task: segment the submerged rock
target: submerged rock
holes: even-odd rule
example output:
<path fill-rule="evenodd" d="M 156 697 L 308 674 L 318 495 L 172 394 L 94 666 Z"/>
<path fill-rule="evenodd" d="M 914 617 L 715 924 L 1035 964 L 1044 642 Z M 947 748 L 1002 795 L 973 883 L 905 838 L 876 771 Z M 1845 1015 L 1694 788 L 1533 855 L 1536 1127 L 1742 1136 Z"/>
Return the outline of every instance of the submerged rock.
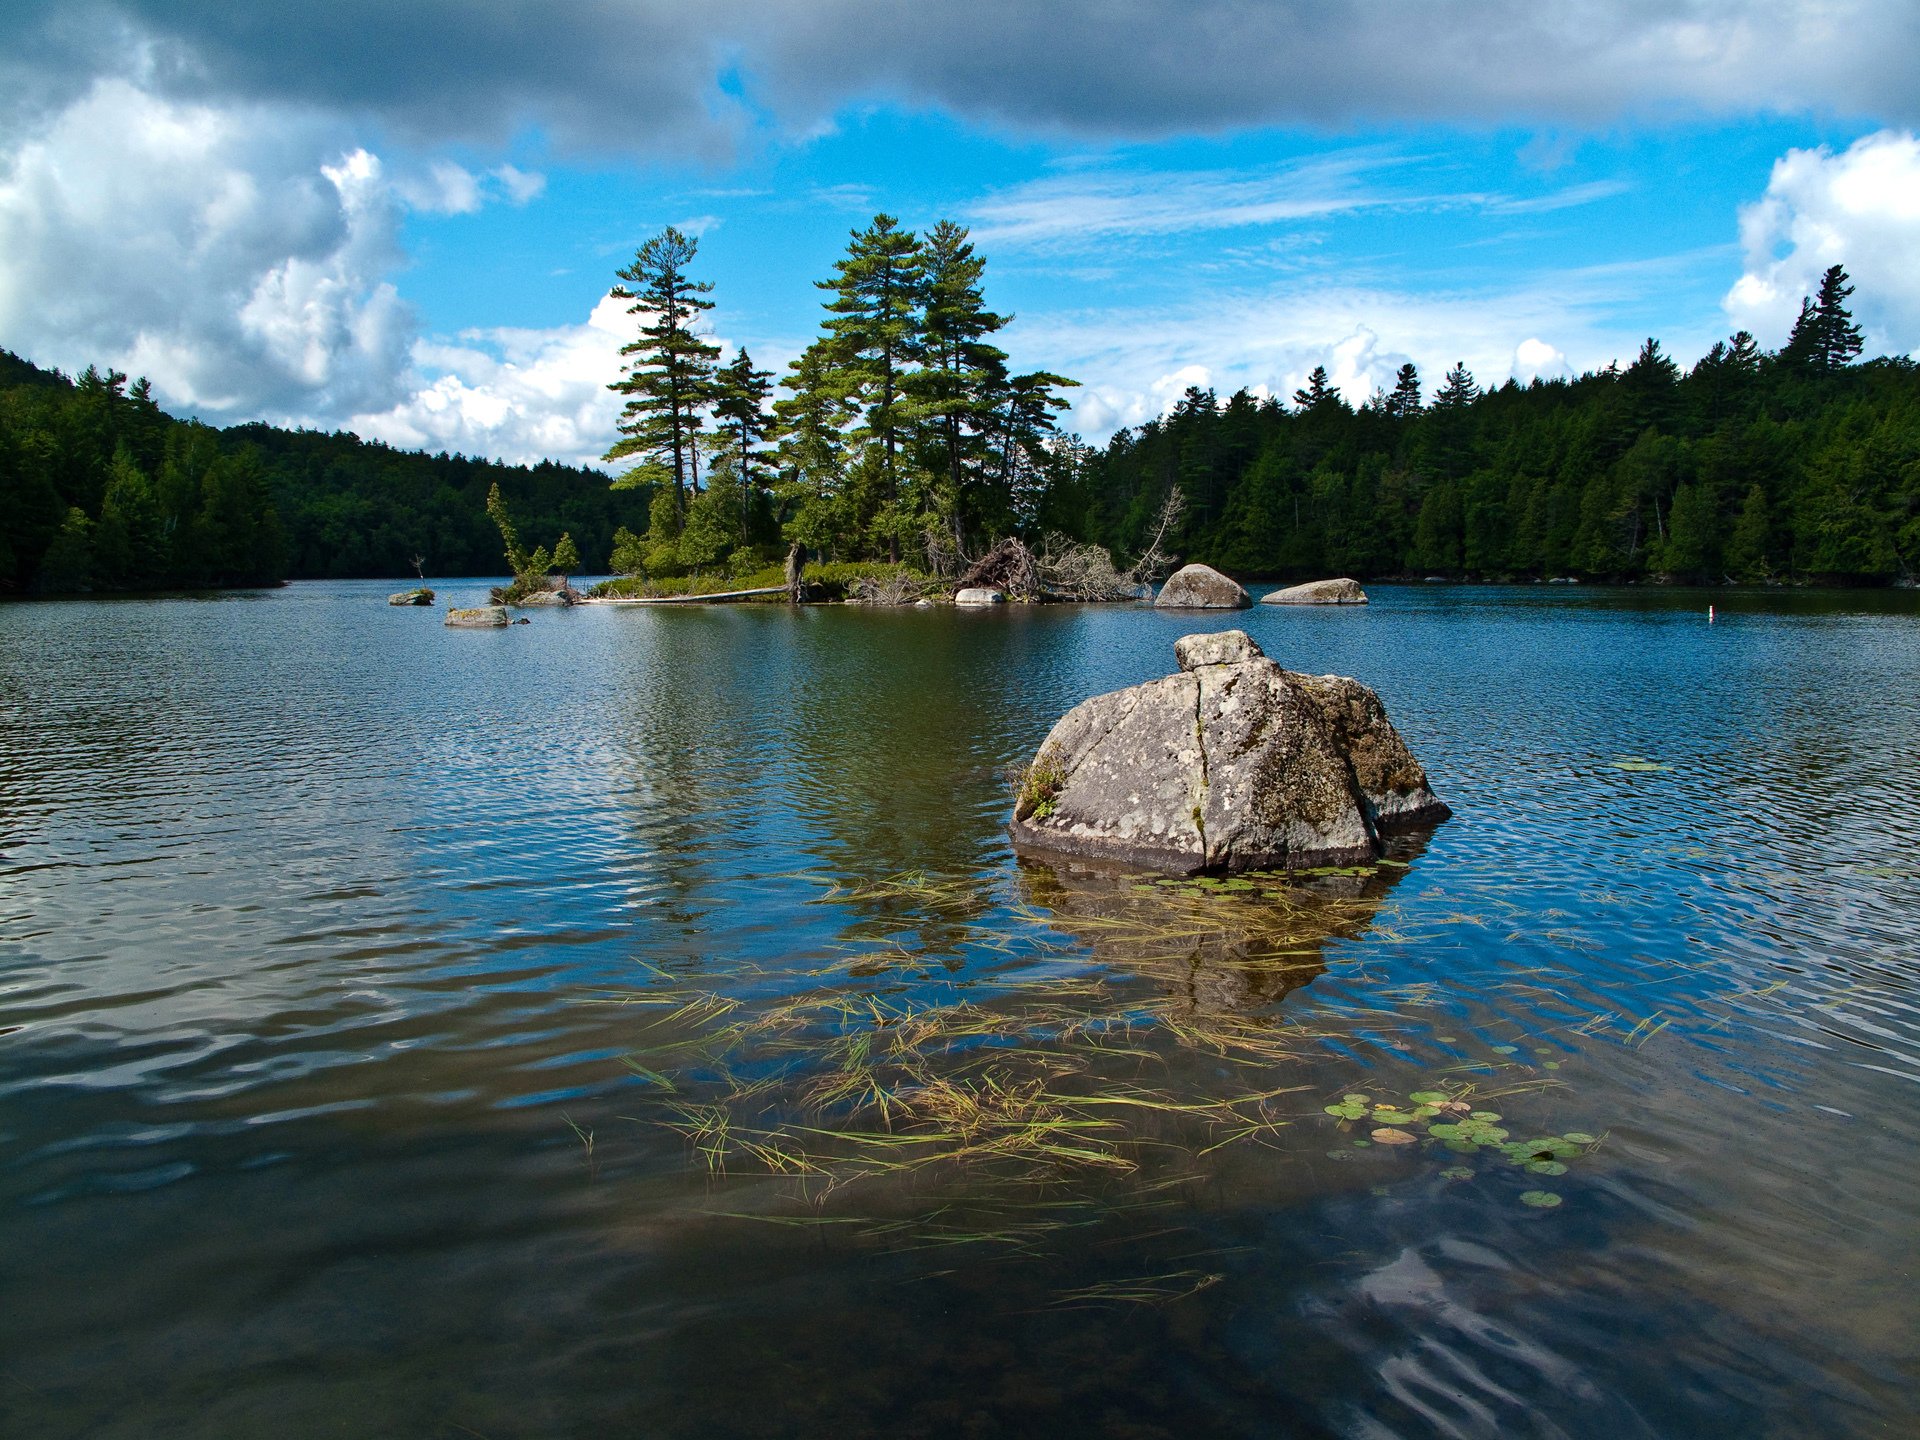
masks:
<path fill-rule="evenodd" d="M 447 612 L 445 622 L 448 627 L 463 628 L 490 628 L 507 626 L 510 622 L 505 607 L 496 605 L 471 608 L 450 608 Z"/>
<path fill-rule="evenodd" d="M 1253 602 L 1248 592 L 1236 582 L 1209 566 L 1197 563 L 1187 565 L 1168 578 L 1154 602 L 1158 608 L 1210 608 L 1233 609 L 1250 607 Z"/>
<path fill-rule="evenodd" d="M 1280 605 L 1366 605 L 1368 598 L 1361 586 L 1354 580 L 1343 577 L 1304 583 L 1272 592 L 1262 598 L 1262 603 Z"/>
<path fill-rule="evenodd" d="M 1005 603 L 1007 597 L 1001 590 L 987 587 L 966 587 L 957 591 L 954 597 L 954 604 L 958 606 L 987 606 Z"/>
<path fill-rule="evenodd" d="M 434 605 L 435 593 L 431 588 L 420 587 L 415 589 L 389 595 L 387 603 L 391 606 L 417 606 L 422 607 Z"/>
<path fill-rule="evenodd" d="M 1085 701 L 1055 724 L 1027 773 L 1010 831 L 1017 846 L 1180 872 L 1352 865 L 1381 854 L 1381 829 L 1445 819 L 1447 813 L 1371 689 L 1349 678 L 1299 676 L 1270 661 L 1243 631 L 1183 637 L 1175 646 L 1181 673 Z"/>

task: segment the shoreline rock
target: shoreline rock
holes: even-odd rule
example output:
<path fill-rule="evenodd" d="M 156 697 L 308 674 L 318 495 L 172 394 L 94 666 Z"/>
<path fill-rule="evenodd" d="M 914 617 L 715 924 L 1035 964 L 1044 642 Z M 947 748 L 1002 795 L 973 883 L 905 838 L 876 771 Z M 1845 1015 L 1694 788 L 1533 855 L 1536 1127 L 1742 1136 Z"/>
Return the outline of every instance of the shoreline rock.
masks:
<path fill-rule="evenodd" d="M 968 587 L 957 590 L 952 601 L 956 606 L 969 607 L 998 605 L 1006 603 L 1007 597 L 1001 590 L 989 587 Z"/>
<path fill-rule="evenodd" d="M 1009 830 L 1016 847 L 1183 873 L 1261 868 L 1301 869 L 1364 863 L 1382 854 L 1381 830 L 1438 821 L 1451 814 L 1390 722 L 1376 692 L 1350 678 L 1295 675 L 1267 658 L 1244 631 L 1186 636 L 1175 644 L 1180 673 L 1080 703 L 1054 725 L 1028 770 Z"/>
<path fill-rule="evenodd" d="M 1272 592 L 1263 597 L 1261 603 L 1276 605 L 1365 605 L 1369 603 L 1368 598 L 1361 586 L 1354 580 L 1344 577 L 1303 583 Z"/>
<path fill-rule="evenodd" d="M 1200 609 L 1230 609 L 1249 608 L 1253 603 L 1251 596 L 1241 585 L 1208 565 L 1194 563 L 1183 567 L 1168 578 L 1153 602 L 1156 608 Z"/>

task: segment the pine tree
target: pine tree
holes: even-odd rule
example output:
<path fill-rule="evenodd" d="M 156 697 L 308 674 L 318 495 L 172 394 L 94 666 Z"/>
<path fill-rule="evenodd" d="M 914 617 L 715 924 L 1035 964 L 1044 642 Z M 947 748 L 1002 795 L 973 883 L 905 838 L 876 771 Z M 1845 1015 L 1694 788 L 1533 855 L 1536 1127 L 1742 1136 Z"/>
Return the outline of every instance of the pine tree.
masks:
<path fill-rule="evenodd" d="M 1305 388 L 1296 390 L 1293 397 L 1296 407 L 1303 412 L 1321 411 L 1324 407 L 1335 405 L 1345 408 L 1338 388 L 1330 385 L 1328 374 L 1324 366 L 1316 366 L 1310 374 Z"/>
<path fill-rule="evenodd" d="M 716 373 L 715 415 L 727 436 L 727 458 L 738 485 L 738 501 L 743 536 L 749 531 L 763 461 L 758 448 L 767 436 L 773 422 L 766 409 L 771 392 L 771 372 L 755 369 L 747 350 L 740 348 L 731 362 Z"/>
<path fill-rule="evenodd" d="M 1459 362 L 1446 372 L 1442 388 L 1437 392 L 1433 404 L 1436 409 L 1451 411 L 1463 409 L 1479 397 L 1481 391 L 1463 362 Z"/>
<path fill-rule="evenodd" d="M 1397 373 L 1395 387 L 1385 400 L 1385 410 L 1388 416 L 1397 419 L 1409 419 L 1421 413 L 1424 408 L 1422 392 L 1417 367 L 1410 361 L 1401 366 Z"/>
<path fill-rule="evenodd" d="M 704 311 L 712 309 L 711 282 L 692 280 L 686 273 L 698 250 L 697 241 L 670 227 L 641 245 L 632 264 L 616 274 L 636 289 L 617 283 L 609 293 L 614 298 L 634 301 L 627 313 L 646 317 L 638 339 L 622 347 L 628 373 L 608 387 L 628 397 L 619 422 L 621 437 L 604 455 L 610 461 L 636 456 L 669 469 L 678 501 L 684 507 L 688 492 L 698 488 L 697 436 L 714 395 L 714 364 L 720 349 L 699 336 L 694 329 Z M 655 473 L 642 468 L 625 479 L 631 484 L 651 482 Z"/>
<path fill-rule="evenodd" d="M 494 522 L 500 533 L 510 573 L 516 576 L 529 573 L 528 557 L 521 547 L 517 530 L 500 492 L 499 485 L 496 481 L 490 486 L 485 505 L 486 513 Z"/>
<path fill-rule="evenodd" d="M 1755 483 L 1749 489 L 1727 544 L 1725 558 L 1729 574 L 1738 581 L 1753 582 L 1768 578 L 1774 569 L 1770 561 L 1771 537 L 1771 520 L 1764 489 Z"/>
<path fill-rule="evenodd" d="M 901 230 L 895 217 L 879 213 L 866 231 L 852 233 L 846 258 L 836 263 L 837 278 L 817 284 L 833 296 L 826 304 L 833 357 L 855 382 L 847 388 L 864 402 L 865 438 L 877 448 L 878 507 L 889 514 L 885 524 L 891 560 L 899 560 L 899 516 L 901 434 L 909 417 L 901 412 L 902 378 L 918 356 L 921 339 L 920 293 L 923 270 L 922 248 L 913 232 Z"/>
<path fill-rule="evenodd" d="M 1863 350 L 1863 335 L 1844 302 L 1855 292 L 1842 265 L 1835 264 L 1824 273 L 1814 307 L 1815 334 L 1811 357 L 1815 369 L 1824 372 L 1836 371 L 1854 360 Z"/>
<path fill-rule="evenodd" d="M 927 437 L 929 470 L 943 477 L 945 493 L 939 507 L 957 533 L 973 524 L 1004 524 L 1010 513 L 1010 495 L 975 495 L 981 475 L 984 437 L 1006 385 L 1006 353 L 985 340 L 1009 321 L 985 308 L 981 285 L 985 262 L 974 251 L 965 228 L 944 219 L 928 233 L 923 249 L 921 367 L 907 378 L 912 417 Z M 964 533 L 955 534 L 956 543 L 964 542 Z"/>
<path fill-rule="evenodd" d="M 831 357 L 831 337 L 822 337 L 793 362 L 781 385 L 792 394 L 774 403 L 777 475 L 776 495 L 783 513 L 786 539 L 822 552 L 837 546 L 848 530 L 845 476 L 848 425 L 858 405 L 844 381 L 847 377 Z"/>
<path fill-rule="evenodd" d="M 567 583 L 568 577 L 580 568 L 581 560 L 576 546 L 569 533 L 563 532 L 554 549 L 552 557 L 552 568 L 560 572 L 563 584 Z"/>

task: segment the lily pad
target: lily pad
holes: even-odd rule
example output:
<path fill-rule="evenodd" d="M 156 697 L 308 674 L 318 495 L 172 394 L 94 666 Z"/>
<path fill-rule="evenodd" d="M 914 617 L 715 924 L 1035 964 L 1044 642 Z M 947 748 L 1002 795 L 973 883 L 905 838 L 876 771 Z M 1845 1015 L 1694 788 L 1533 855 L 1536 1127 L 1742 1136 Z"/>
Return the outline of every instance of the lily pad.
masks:
<path fill-rule="evenodd" d="M 1475 1173 L 1472 1168 L 1464 1166 L 1453 1166 L 1445 1169 L 1440 1172 L 1442 1178 L 1451 1180 L 1468 1179 L 1472 1178 Z"/>
<path fill-rule="evenodd" d="M 1566 1174 L 1568 1168 L 1564 1163 L 1554 1160 L 1534 1160 L 1526 1163 L 1525 1168 L 1530 1173 L 1549 1176 L 1556 1176 Z"/>
<path fill-rule="evenodd" d="M 1429 1126 L 1428 1132 L 1432 1137 L 1443 1140 L 1452 1140 L 1465 1138 L 1465 1131 L 1461 1125 L 1441 1122 Z"/>
<path fill-rule="evenodd" d="M 1444 1092 L 1430 1091 L 1417 1091 L 1409 1094 L 1408 1099 L 1416 1105 L 1439 1105 L 1448 1102 L 1451 1097 Z"/>
<path fill-rule="evenodd" d="M 1403 1130 L 1383 1127 L 1370 1131 L 1370 1139 L 1384 1145 L 1404 1145 L 1416 1143 L 1416 1137 Z"/>
<path fill-rule="evenodd" d="M 1469 1118 L 1474 1121 L 1490 1124 L 1498 1123 L 1503 1117 L 1501 1113 L 1483 1110 L 1471 1111 Z"/>
<path fill-rule="evenodd" d="M 1651 773 L 1671 771 L 1674 767 L 1672 765 L 1656 762 L 1640 757 L 1619 757 L 1612 762 L 1612 768 L 1629 773 Z"/>
<path fill-rule="evenodd" d="M 1445 1148 L 1452 1152 L 1460 1154 L 1474 1154 L 1480 1152 L 1481 1146 L 1473 1141 L 1462 1138 L 1448 1139 L 1445 1143 Z"/>
<path fill-rule="evenodd" d="M 1523 1204 L 1536 1208 L 1553 1208 L 1562 1204 L 1562 1197 L 1556 1193 L 1539 1190 L 1530 1190 L 1521 1194 L 1519 1198 Z"/>
<path fill-rule="evenodd" d="M 1518 1047 L 1511 1045 L 1498 1045 L 1491 1047 L 1492 1053 L 1504 1055 L 1511 1055 L 1517 1053 Z"/>
<path fill-rule="evenodd" d="M 1583 1146 L 1597 1143 L 1597 1137 L 1584 1132 L 1566 1132 L 1562 1138 L 1571 1143 Z"/>

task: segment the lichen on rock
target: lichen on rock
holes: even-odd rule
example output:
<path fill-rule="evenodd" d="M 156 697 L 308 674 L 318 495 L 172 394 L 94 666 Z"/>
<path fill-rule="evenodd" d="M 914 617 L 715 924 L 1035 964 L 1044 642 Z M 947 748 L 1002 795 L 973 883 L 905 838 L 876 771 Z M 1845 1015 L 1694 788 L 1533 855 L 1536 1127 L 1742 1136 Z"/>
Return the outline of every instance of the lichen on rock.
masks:
<path fill-rule="evenodd" d="M 1439 820 L 1448 815 L 1371 689 L 1351 679 L 1294 675 L 1266 657 L 1243 630 L 1183 637 L 1175 646 L 1181 672 L 1080 703 L 1052 728 L 1028 774 L 1046 765 L 1046 803 L 1021 802 L 1011 827 L 1018 846 L 1175 871 L 1305 868 L 1360 863 L 1381 853 L 1381 828 Z"/>

